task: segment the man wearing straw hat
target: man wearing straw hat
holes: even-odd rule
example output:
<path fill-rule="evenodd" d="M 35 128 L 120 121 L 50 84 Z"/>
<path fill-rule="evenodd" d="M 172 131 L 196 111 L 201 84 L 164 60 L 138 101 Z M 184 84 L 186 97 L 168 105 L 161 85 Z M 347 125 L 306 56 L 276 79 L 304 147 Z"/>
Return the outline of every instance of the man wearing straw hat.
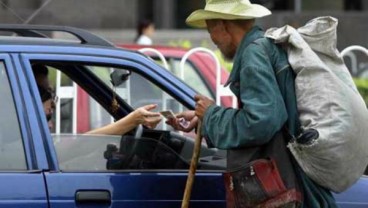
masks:
<path fill-rule="evenodd" d="M 204 9 L 196 10 L 187 18 L 186 23 L 191 26 L 199 28 L 207 28 L 212 40 L 226 58 L 234 61 L 233 68 L 227 83 L 239 100 L 239 109 L 216 106 L 213 101 L 203 95 L 196 95 L 196 106 L 195 111 L 186 111 L 177 115 L 177 120 L 168 121 L 175 129 L 189 132 L 196 126 L 198 119 L 202 120 L 201 134 L 206 138 L 208 145 L 221 149 L 227 150 L 257 146 L 268 143 L 284 125 L 292 135 L 299 135 L 299 123 L 295 98 L 294 83 L 294 76 L 288 63 L 286 53 L 279 47 L 269 40 L 264 41 L 266 45 L 258 44 L 256 40 L 264 38 L 262 30 L 255 23 L 255 19 L 272 14 L 268 9 L 260 5 L 250 3 L 249 0 L 206 0 L 206 5 Z M 313 182 L 295 163 L 296 176 L 300 181 L 302 189 L 302 207 L 322 208 L 331 207 L 336 207 L 335 201 L 330 191 Z M 185 128 L 179 124 L 180 117 L 190 121 L 189 125 Z M 273 66 L 270 60 L 275 60 L 285 65 Z M 277 68 L 275 73 L 273 67 Z"/>

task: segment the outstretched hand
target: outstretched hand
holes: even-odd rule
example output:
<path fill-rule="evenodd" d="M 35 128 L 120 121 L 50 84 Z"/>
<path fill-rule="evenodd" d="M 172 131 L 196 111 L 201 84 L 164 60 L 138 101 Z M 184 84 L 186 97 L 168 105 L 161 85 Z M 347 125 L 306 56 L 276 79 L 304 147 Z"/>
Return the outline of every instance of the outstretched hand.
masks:
<path fill-rule="evenodd" d="M 137 123 L 137 125 L 141 124 L 149 128 L 155 128 L 157 125 L 162 119 L 160 113 L 156 112 L 150 112 L 158 106 L 155 104 L 152 104 L 144 106 L 138 108 L 133 112 L 135 116 Z"/>

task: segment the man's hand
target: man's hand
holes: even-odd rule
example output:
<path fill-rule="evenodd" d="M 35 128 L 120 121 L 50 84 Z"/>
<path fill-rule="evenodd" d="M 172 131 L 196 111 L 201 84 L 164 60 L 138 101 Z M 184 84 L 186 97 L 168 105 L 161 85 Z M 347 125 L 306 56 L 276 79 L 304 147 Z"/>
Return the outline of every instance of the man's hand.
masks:
<path fill-rule="evenodd" d="M 214 104 L 215 104 L 215 102 L 207 97 L 202 95 L 195 95 L 194 100 L 195 98 L 196 103 L 195 110 L 195 115 L 201 120 L 202 120 L 206 111 L 208 107 Z"/>
<path fill-rule="evenodd" d="M 193 111 L 185 111 L 176 115 L 176 118 L 172 119 L 171 118 L 166 121 L 167 124 L 170 125 L 176 130 L 187 132 L 189 132 L 193 130 L 196 126 L 198 121 L 198 117 L 195 116 L 195 112 Z"/>

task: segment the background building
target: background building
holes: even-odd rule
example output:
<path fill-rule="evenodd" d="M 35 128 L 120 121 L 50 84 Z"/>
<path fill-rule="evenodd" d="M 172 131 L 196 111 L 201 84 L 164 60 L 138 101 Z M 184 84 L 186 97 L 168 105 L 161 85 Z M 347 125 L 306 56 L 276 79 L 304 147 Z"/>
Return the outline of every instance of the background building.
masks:
<path fill-rule="evenodd" d="M 152 19 L 156 26 L 156 33 L 153 39 L 155 44 L 169 44 L 183 40 L 187 40 L 191 42 L 192 46 L 205 45 L 211 46 L 211 42 L 205 30 L 197 30 L 189 28 L 185 25 L 185 19 L 193 10 L 204 7 L 205 0 L 108 0 L 104 0 L 103 3 L 99 0 L 0 0 L 0 23 L 49 24 L 74 26 L 91 30 L 100 34 L 114 42 L 123 43 L 132 43 L 135 35 L 135 27 L 138 21 L 143 18 Z M 260 24 L 266 29 L 274 26 L 278 27 L 288 24 L 295 26 L 299 26 L 305 24 L 309 19 L 319 16 L 330 15 L 339 19 L 338 34 L 338 48 L 342 49 L 350 45 L 357 44 L 367 47 L 368 24 L 366 24 L 368 17 L 368 0 L 251 0 L 252 2 L 261 4 L 269 8 L 273 11 L 273 15 L 260 20 Z"/>

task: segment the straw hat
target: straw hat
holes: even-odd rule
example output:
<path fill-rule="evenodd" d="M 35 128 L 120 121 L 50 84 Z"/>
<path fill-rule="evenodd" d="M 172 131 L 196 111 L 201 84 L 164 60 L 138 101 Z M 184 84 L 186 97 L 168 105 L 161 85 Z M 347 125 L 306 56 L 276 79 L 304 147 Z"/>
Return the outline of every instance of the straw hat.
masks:
<path fill-rule="evenodd" d="M 251 19 L 258 18 L 272 14 L 268 9 L 262 6 L 257 4 L 253 4 L 248 0 L 206 0 L 206 4 L 204 9 L 196 10 L 186 19 L 186 23 L 190 26 L 201 28 L 206 28 L 205 20 L 210 19 L 222 19 L 226 20 L 247 19 Z"/>

